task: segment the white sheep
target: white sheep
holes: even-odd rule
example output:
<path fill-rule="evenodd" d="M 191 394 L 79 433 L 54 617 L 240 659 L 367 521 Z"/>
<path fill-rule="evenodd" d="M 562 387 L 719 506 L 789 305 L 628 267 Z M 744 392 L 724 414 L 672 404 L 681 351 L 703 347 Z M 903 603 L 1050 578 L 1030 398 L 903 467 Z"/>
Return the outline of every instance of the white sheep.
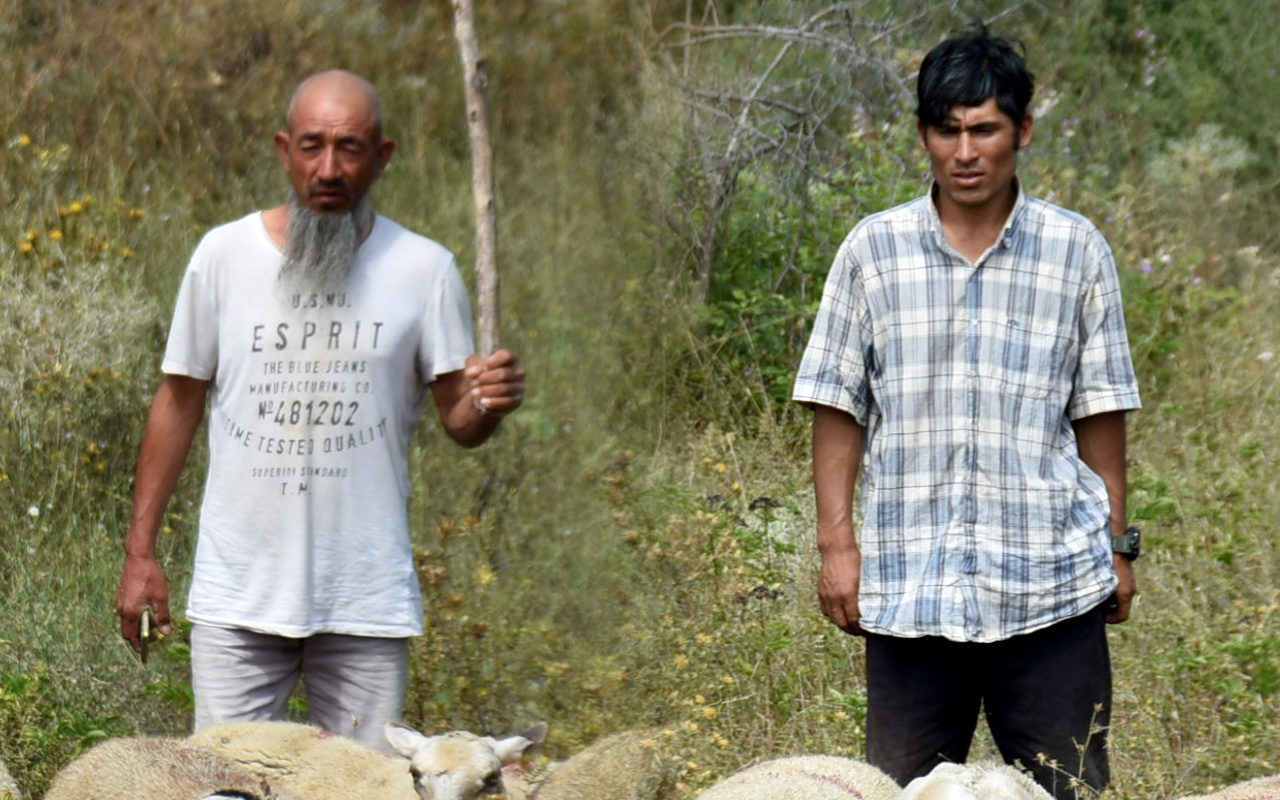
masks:
<path fill-rule="evenodd" d="M 258 722 L 215 725 L 186 739 L 140 737 L 108 740 L 85 753 L 57 775 L 45 800 L 210 800 L 222 796 L 248 800 L 468 800 L 503 792 L 499 775 L 502 765 L 514 761 L 545 736 L 546 724 L 539 724 L 523 734 L 499 740 L 463 732 L 426 736 L 401 726 L 388 726 L 388 739 L 411 760 L 377 752 L 358 743 L 307 725 L 279 722 Z"/>
<path fill-rule="evenodd" d="M 882 771 L 862 761 L 843 757 L 810 755 L 776 759 L 747 768 L 710 787 L 701 796 L 700 800 L 808 800 L 895 800 L 902 789 Z"/>
<path fill-rule="evenodd" d="M 1210 794 L 1183 797 L 1179 800 L 1280 800 L 1280 775 L 1272 775 L 1229 786 Z"/>
<path fill-rule="evenodd" d="M 1011 766 L 993 762 L 980 762 L 972 764 L 941 763 L 927 775 L 912 780 L 902 792 L 898 800 L 1054 800 L 1051 796 L 1027 774 Z"/>
<path fill-rule="evenodd" d="M 292 795 L 275 790 L 255 774 L 228 761 L 217 754 L 178 739 L 142 737 L 110 739 L 92 748 L 57 774 L 44 800 L 201 800 L 222 796 L 233 796 L 247 800 L 294 800 Z"/>
<path fill-rule="evenodd" d="M 390 723 L 386 727 L 386 736 L 393 748 L 409 760 L 408 767 L 413 786 L 422 800 L 463 800 L 505 794 L 502 777 L 503 767 L 518 762 L 527 750 L 544 740 L 547 730 L 546 723 L 540 723 L 519 734 L 499 740 L 459 731 L 433 736 L 427 736 L 407 726 Z"/>
<path fill-rule="evenodd" d="M 670 737 L 661 729 L 646 729 L 615 734 L 598 741 L 564 761 L 553 765 L 533 776 L 509 776 L 505 779 L 508 791 L 507 800 L 651 800 L 673 796 L 678 774 L 684 760 L 663 744 Z"/>
<path fill-rule="evenodd" d="M 545 738 L 546 725 L 541 722 L 523 733 L 500 740 L 459 731 L 429 736 L 395 723 L 386 726 L 387 739 L 404 758 L 378 753 L 356 742 L 307 725 L 282 723 L 231 723 L 213 726 L 193 735 L 189 740 L 266 779 L 269 783 L 308 800 L 418 800 L 466 800 L 502 792 L 501 767 L 520 759 L 524 752 Z"/>

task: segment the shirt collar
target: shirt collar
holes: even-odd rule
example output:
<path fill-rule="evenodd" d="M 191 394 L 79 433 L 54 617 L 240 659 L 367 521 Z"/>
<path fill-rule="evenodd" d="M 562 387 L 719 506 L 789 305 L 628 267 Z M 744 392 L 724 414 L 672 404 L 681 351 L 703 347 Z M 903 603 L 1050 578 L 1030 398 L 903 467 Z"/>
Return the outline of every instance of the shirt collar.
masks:
<path fill-rule="evenodd" d="M 999 247 L 1011 247 L 1027 205 L 1026 196 L 1016 175 L 1013 180 L 1015 193 L 1015 203 L 1002 227 L 1001 232 L 991 249 Z M 946 239 L 935 200 L 937 185 L 934 181 L 927 197 L 927 224 L 939 245 L 949 249 Z"/>

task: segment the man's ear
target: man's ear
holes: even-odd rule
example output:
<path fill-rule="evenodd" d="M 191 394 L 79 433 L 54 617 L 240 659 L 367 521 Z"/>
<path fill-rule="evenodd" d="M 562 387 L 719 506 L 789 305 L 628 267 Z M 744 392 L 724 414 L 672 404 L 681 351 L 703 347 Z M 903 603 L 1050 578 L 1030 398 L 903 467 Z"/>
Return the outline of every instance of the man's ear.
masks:
<path fill-rule="evenodd" d="M 379 176 L 383 173 L 389 164 L 396 149 L 396 143 L 390 139 L 383 139 L 378 146 L 378 155 L 379 165 L 378 172 Z"/>
<path fill-rule="evenodd" d="M 290 138 L 288 133 L 284 131 L 279 131 L 274 136 L 274 141 L 278 154 L 282 161 L 287 163 L 290 144 Z"/>
<path fill-rule="evenodd" d="M 1019 130 L 1018 149 L 1022 149 L 1030 146 L 1033 136 L 1034 119 L 1031 114 L 1027 114 L 1023 120 Z"/>
<path fill-rule="evenodd" d="M 927 127 L 922 120 L 917 120 L 917 126 L 921 147 L 928 150 L 927 137 Z"/>

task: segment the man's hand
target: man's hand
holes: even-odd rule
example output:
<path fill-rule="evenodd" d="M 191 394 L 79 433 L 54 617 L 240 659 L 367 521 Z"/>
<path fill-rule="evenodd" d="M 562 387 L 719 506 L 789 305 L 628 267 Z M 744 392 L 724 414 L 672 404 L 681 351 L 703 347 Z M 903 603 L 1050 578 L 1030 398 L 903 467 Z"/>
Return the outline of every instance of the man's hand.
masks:
<path fill-rule="evenodd" d="M 823 614 L 842 630 L 852 635 L 862 635 L 858 598 L 860 582 L 861 552 L 857 547 L 823 554 L 818 586 L 819 603 Z"/>
<path fill-rule="evenodd" d="M 142 614 L 149 609 L 153 612 L 156 625 L 150 632 L 149 640 L 154 641 L 160 635 L 169 635 L 172 631 L 167 578 L 155 557 L 126 556 L 125 565 L 116 599 L 117 612 L 120 617 L 121 636 L 139 653 L 143 652 L 141 625 Z"/>
<path fill-rule="evenodd" d="M 525 373 L 517 356 L 508 350 L 501 349 L 486 358 L 476 355 L 469 356 L 463 369 L 439 375 L 430 385 L 444 429 L 453 440 L 466 447 L 475 447 L 487 440 L 497 429 L 500 421 L 508 414 L 520 407 L 523 402 Z"/>
<path fill-rule="evenodd" d="M 474 407 L 484 413 L 507 414 L 517 409 L 523 401 L 525 373 L 517 356 L 509 350 L 501 349 L 486 358 L 476 355 L 469 357 L 464 372 Z"/>
<path fill-rule="evenodd" d="M 1129 619 L 1133 599 L 1137 592 L 1136 579 L 1131 560 L 1120 554 L 1115 554 L 1113 563 L 1115 571 L 1119 579 L 1119 583 L 1116 590 L 1108 602 L 1106 610 L 1106 621 L 1109 625 L 1122 623 Z"/>

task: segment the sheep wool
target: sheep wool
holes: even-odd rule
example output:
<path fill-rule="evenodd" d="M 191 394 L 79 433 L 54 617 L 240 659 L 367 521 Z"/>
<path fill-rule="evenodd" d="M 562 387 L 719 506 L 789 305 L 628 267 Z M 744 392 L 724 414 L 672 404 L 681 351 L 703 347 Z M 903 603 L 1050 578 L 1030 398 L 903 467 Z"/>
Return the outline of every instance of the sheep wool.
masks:
<path fill-rule="evenodd" d="M 564 761 L 553 765 L 544 776 L 534 776 L 523 781 L 504 779 L 507 787 L 507 800 L 627 800 L 653 800 L 673 795 L 680 760 L 663 749 L 664 732 L 656 730 L 625 731 L 602 739 Z"/>
<path fill-rule="evenodd" d="M 21 793 L 16 783 L 12 777 L 3 758 L 0 756 L 0 800 L 21 800 Z"/>
<path fill-rule="evenodd" d="M 899 800 L 1054 800 L 1051 796 L 1028 775 L 1013 767 L 995 762 L 981 762 L 973 764 L 961 764 L 943 763 L 934 768 L 928 775 L 917 778 L 910 782 L 903 791 Z"/>
<path fill-rule="evenodd" d="M 44 800 L 200 800 L 222 794 L 253 800 L 296 800 L 293 795 L 277 791 L 252 772 L 230 763 L 215 753 L 176 739 L 160 738 L 124 738 L 108 740 L 92 748 L 57 774 Z"/>
<path fill-rule="evenodd" d="M 347 800 L 419 800 L 409 773 L 409 762 L 401 757 L 377 752 L 349 739 L 334 735 L 312 726 L 286 722 L 219 723 L 196 733 L 186 741 L 218 754 L 233 764 L 257 776 L 272 786 L 309 800 L 340 798 Z"/>
<path fill-rule="evenodd" d="M 765 762 L 738 772 L 704 792 L 699 800 L 758 800 L 763 797 L 772 800 L 897 800 L 901 789 L 895 782 L 880 770 L 862 761 L 834 756 L 796 756 Z"/>
<path fill-rule="evenodd" d="M 1280 775 L 1272 775 L 1229 786 L 1214 793 L 1181 798 L 1181 800 L 1280 800 Z"/>

